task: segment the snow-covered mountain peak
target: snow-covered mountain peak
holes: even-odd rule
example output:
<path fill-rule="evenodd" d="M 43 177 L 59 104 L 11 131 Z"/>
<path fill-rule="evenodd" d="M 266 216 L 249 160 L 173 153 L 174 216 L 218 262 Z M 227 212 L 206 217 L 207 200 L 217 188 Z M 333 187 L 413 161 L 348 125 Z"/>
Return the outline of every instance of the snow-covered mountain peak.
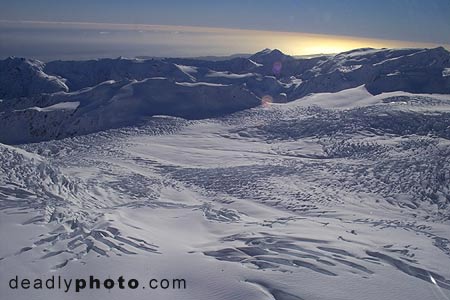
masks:
<path fill-rule="evenodd" d="M 450 78 L 447 74 L 450 67 L 450 53 L 441 47 L 432 49 L 357 49 L 332 56 L 325 56 L 306 59 L 298 59 L 284 54 L 278 50 L 265 49 L 248 58 L 239 57 L 220 61 L 212 61 L 193 59 L 139 59 L 119 58 L 82 61 L 55 61 L 47 63 L 23 58 L 10 58 L 0 61 L 0 111 L 0 125 L 6 127 L 12 124 L 21 130 L 21 135 L 4 130 L 0 135 L 0 141 L 14 143 L 60 138 L 135 124 L 144 118 L 160 114 L 191 119 L 199 119 L 220 116 L 261 105 L 268 99 L 272 102 L 289 102 L 311 94 L 336 92 L 361 87 L 373 95 L 389 92 L 402 91 L 418 94 L 450 94 Z M 53 123 L 49 126 L 49 117 Z"/>
<path fill-rule="evenodd" d="M 435 296 L 450 296 L 450 126 L 450 79 L 449 52 L 438 49 L 360 49 L 332 56 L 297 59 L 274 50 L 264 51 L 251 59 L 241 57 L 218 61 L 191 59 L 129 59 L 123 58 L 49 62 L 12 58 L 0 62 L 1 90 L 9 93 L 0 100 L 0 236 L 0 281 L 8 282 L 12 276 L 38 278 L 62 275 L 80 278 L 87 274 L 104 279 L 124 275 L 148 282 L 149 278 L 186 278 L 189 287 L 184 291 L 138 289 L 125 291 L 119 289 L 86 291 L 76 295 L 83 299 L 101 298 L 105 291 L 110 299 L 121 299 L 130 295 L 135 299 L 244 299 L 248 300 L 349 299 L 431 299 Z M 4 284 L 0 292 L 7 299 L 29 299 L 30 291 L 9 288 Z M 51 289 L 38 291 L 40 299 L 58 299 L 70 296 Z M 53 92 L 47 86 L 52 80 L 64 82 L 68 86 Z"/>
<path fill-rule="evenodd" d="M 293 59 L 291 56 L 286 55 L 279 50 L 277 49 L 272 50 L 270 49 L 265 49 L 251 56 L 249 59 L 258 63 L 264 64 L 276 62 L 274 61 L 283 61 Z"/>
<path fill-rule="evenodd" d="M 43 93 L 53 93 L 61 91 L 69 91 L 63 79 L 56 76 L 50 76 L 43 71 L 45 64 L 38 60 L 14 57 L 10 57 L 4 60 L 0 60 L 0 98 L 26 97 L 36 95 Z"/>

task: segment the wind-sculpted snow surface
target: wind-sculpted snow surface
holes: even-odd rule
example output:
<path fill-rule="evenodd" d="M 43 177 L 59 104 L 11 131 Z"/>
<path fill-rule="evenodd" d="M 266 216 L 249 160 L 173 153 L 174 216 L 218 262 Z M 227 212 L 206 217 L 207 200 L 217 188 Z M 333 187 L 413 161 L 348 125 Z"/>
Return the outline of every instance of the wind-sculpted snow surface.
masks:
<path fill-rule="evenodd" d="M 58 299 L 75 296 L 80 299 L 204 299 L 290 300 L 381 299 L 450 299 L 450 94 L 415 94 L 398 91 L 372 95 L 364 85 L 332 93 L 315 93 L 287 103 L 260 103 L 259 92 L 250 84 L 264 77 L 256 71 L 270 60 L 297 61 L 278 52 L 265 51 L 254 56 L 242 68 L 241 76 L 235 76 L 243 59 L 235 60 L 234 73 L 220 68 L 224 62 L 203 62 L 196 67 L 176 60 L 177 68 L 189 76 L 190 80 L 181 82 L 166 78 L 109 81 L 79 90 L 1 101 L 1 139 L 22 145 L 0 145 L 0 240 L 5 241 L 0 248 L 0 294 L 9 299 L 30 299 L 29 291 L 8 289 L 7 282 L 14 276 L 42 278 L 44 274 L 62 275 L 68 278 L 119 278 L 138 278 L 143 285 L 149 278 L 184 278 L 188 285 L 186 290 L 114 289 L 87 290 L 77 294 L 46 290 L 33 294 L 38 299 Z M 324 59 L 331 59 L 329 70 L 342 58 L 389 64 L 431 51 L 437 52 L 436 63 L 442 50 L 377 50 L 363 49 Z M 273 88 L 289 86 L 278 76 L 272 77 Z M 360 69 L 342 63 L 340 71 L 353 72 Z M 213 72 L 209 63 L 217 66 Z M 198 78 L 213 78 L 211 82 Z"/>
<path fill-rule="evenodd" d="M 376 95 L 384 92 L 401 91 L 416 93 L 427 93 L 450 94 L 450 77 L 446 75 L 450 65 L 450 53 L 443 48 L 430 49 L 359 49 L 332 56 L 325 56 L 308 59 L 296 59 L 277 50 L 264 50 L 247 58 L 240 57 L 219 61 L 175 58 L 161 59 L 103 59 L 84 61 L 55 61 L 46 63 L 22 58 L 9 58 L 0 62 L 0 119 L 0 125 L 14 127 L 16 131 L 0 131 L 0 142 L 11 144 L 39 141 L 85 134 L 108 129 L 138 124 L 144 118 L 160 114 L 191 119 L 201 119 L 219 116 L 273 102 L 283 103 L 305 97 L 313 93 L 336 92 L 365 85 L 370 93 Z"/>

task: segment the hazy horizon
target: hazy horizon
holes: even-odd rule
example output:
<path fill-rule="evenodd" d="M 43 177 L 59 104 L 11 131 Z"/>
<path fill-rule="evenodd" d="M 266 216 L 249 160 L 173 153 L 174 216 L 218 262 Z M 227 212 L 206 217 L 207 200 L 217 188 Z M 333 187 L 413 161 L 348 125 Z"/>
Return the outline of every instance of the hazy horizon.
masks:
<path fill-rule="evenodd" d="M 450 44 L 450 1 L 444 0 L 423 1 L 419 0 L 385 0 L 371 1 L 349 0 L 340 1 L 330 0 L 281 0 L 277 1 L 245 0 L 231 0 L 224 2 L 201 0 L 188 1 L 176 0 L 130 0 L 126 1 L 116 0 L 83 0 L 73 1 L 47 0 L 36 1 L 32 0 L 19 0 L 13 1 L 1 0 L 0 20 L 35 20 L 39 21 L 112 23 L 133 24 L 151 24 L 210 27 L 285 32 L 306 32 L 316 34 L 356 36 L 372 39 L 404 40 L 422 42 Z"/>
<path fill-rule="evenodd" d="M 62 59 L 79 60 L 98 58 L 135 57 L 139 56 L 160 57 L 188 57 L 211 56 L 226 56 L 234 54 L 251 54 L 266 48 L 277 49 L 291 55 L 331 54 L 359 48 L 430 48 L 442 46 L 450 50 L 450 45 L 446 44 L 367 38 L 338 35 L 320 34 L 297 32 L 288 32 L 211 27 L 168 25 L 124 24 L 81 22 L 16 21 L 0 20 L 0 41 L 8 41 L 0 44 L 0 58 L 12 56 L 33 58 L 45 61 Z"/>
<path fill-rule="evenodd" d="M 357 48 L 430 48 L 442 46 L 450 50 L 450 0 L 423 1 L 419 0 L 385 0 L 371 1 L 349 0 L 340 1 L 328 0 L 281 0 L 277 1 L 231 0 L 224 2 L 201 0 L 190 1 L 172 0 L 127 0 L 95 0 L 64 1 L 54 0 L 20 0 L 14 1 L 0 0 L 0 57 L 17 56 L 36 58 L 46 61 L 60 59 L 84 59 L 146 56 L 153 57 L 177 57 L 226 56 L 238 53 L 254 53 L 266 48 L 277 49 L 291 55 L 333 54 Z"/>

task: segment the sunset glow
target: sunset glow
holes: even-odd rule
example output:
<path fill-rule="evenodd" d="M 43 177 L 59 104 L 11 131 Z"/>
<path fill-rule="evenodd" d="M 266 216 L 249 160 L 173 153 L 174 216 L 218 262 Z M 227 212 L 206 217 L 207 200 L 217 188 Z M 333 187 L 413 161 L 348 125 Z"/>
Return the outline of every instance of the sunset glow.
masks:
<path fill-rule="evenodd" d="M 234 29 L 210 27 L 159 25 L 69 22 L 14 21 L 0 21 L 0 39 L 9 40 L 9 43 L 0 48 L 2 56 L 18 55 L 32 57 L 45 60 L 54 59 L 85 59 L 101 57 L 136 56 L 156 56 L 160 57 L 181 56 L 191 57 L 211 55 L 224 56 L 238 53 L 251 54 L 266 48 L 278 49 L 287 54 L 296 55 L 331 54 L 346 51 L 357 48 L 433 48 L 441 45 L 429 43 L 374 39 L 357 37 L 291 32 Z M 51 49 L 58 49 L 58 54 L 54 56 Z M 450 50 L 450 45 L 442 45 Z"/>

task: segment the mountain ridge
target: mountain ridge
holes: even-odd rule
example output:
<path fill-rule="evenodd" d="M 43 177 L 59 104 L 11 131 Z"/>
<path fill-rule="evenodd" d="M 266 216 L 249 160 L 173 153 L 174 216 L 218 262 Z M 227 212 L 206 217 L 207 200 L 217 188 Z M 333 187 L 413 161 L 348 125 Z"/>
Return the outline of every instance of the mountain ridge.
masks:
<path fill-rule="evenodd" d="M 10 58 L 0 61 L 0 83 L 0 125 L 4 128 L 15 128 L 20 131 L 1 131 L 0 142 L 18 143 L 66 137 L 137 124 L 143 119 L 156 115 L 165 115 L 190 119 L 202 119 L 222 116 L 261 105 L 290 102 L 312 94 L 337 92 L 362 86 L 372 95 L 400 91 L 416 94 L 450 94 L 450 53 L 442 47 L 430 49 L 356 49 L 331 56 L 322 56 L 306 59 L 298 59 L 276 50 L 265 49 L 247 58 L 235 57 L 227 60 L 213 61 L 180 58 L 162 59 L 130 59 L 124 58 L 81 61 L 56 61 L 45 63 L 35 60 L 20 58 Z"/>

